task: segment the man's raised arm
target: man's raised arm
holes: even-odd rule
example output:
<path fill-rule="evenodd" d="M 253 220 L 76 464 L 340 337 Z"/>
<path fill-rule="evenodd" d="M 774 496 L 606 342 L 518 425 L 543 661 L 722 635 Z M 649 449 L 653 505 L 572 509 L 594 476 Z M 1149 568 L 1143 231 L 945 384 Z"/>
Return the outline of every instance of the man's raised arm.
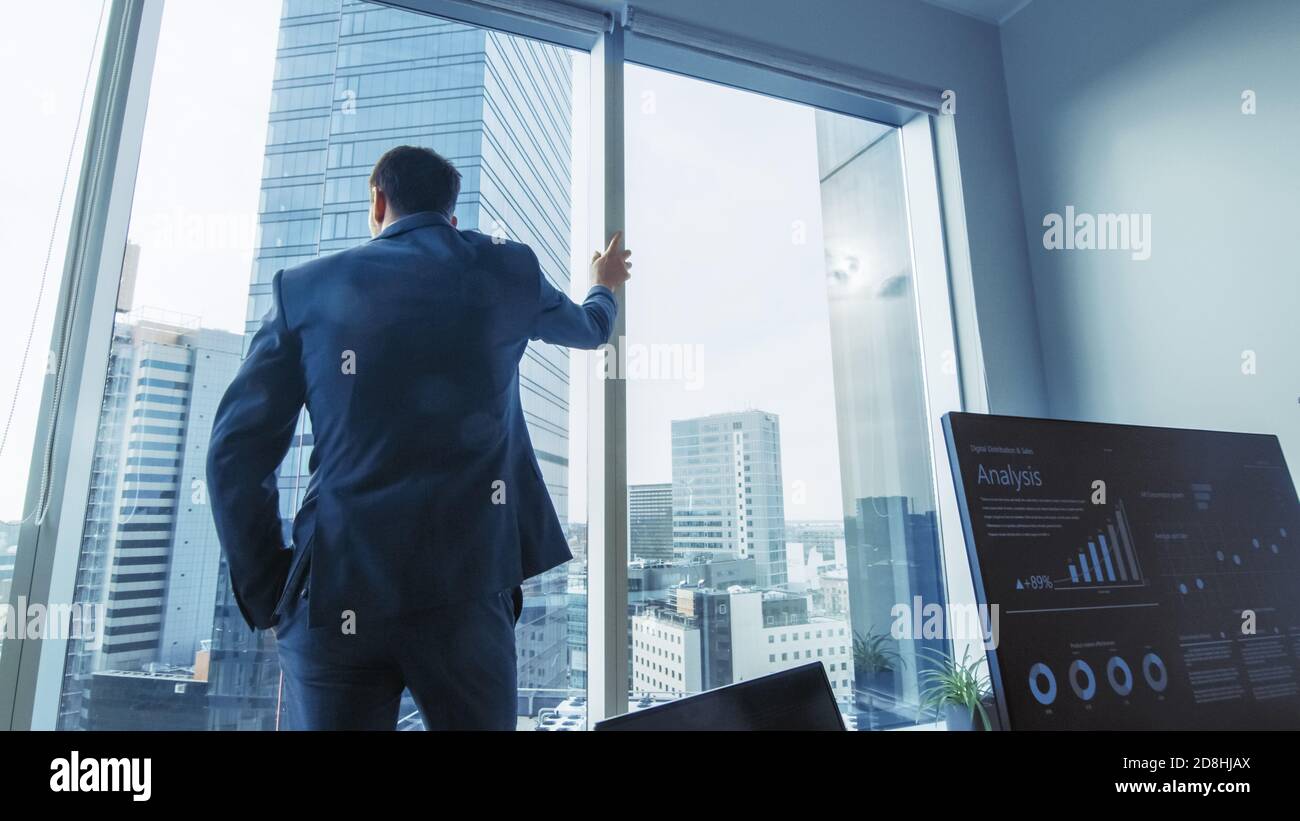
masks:
<path fill-rule="evenodd" d="M 542 340 L 553 344 L 580 349 L 595 349 L 609 340 L 617 314 L 617 303 L 613 291 L 629 279 L 630 258 L 631 252 L 621 248 L 622 232 L 615 232 L 604 253 L 596 252 L 593 256 L 591 267 L 592 287 L 583 303 L 579 306 L 565 294 L 550 284 L 538 267 L 537 272 L 540 290 L 538 312 L 530 338 Z M 530 255 L 535 264 L 536 255 Z"/>

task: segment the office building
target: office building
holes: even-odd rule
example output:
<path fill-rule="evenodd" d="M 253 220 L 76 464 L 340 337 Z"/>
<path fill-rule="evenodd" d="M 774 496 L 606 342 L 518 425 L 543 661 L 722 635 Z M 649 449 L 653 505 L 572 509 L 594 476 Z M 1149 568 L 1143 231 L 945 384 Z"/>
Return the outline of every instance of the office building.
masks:
<path fill-rule="evenodd" d="M 832 521 L 786 521 L 786 543 L 799 543 L 809 550 L 815 550 L 826 562 L 834 564 L 843 560 L 844 540 L 844 527 L 842 519 Z"/>
<path fill-rule="evenodd" d="M 688 557 L 735 557 L 755 559 L 758 586 L 772 588 L 786 584 L 785 532 L 779 422 L 776 415 L 755 410 L 672 421 L 673 527 L 673 554 Z"/>
<path fill-rule="evenodd" d="M 668 560 L 673 558 L 673 483 L 659 483 L 642 485 L 629 485 L 628 491 L 629 560 L 640 559 L 650 561 Z"/>
<path fill-rule="evenodd" d="M 629 604 L 644 604 L 668 598 L 671 590 L 679 586 L 714 587 L 722 589 L 734 585 L 753 585 L 757 581 L 754 559 L 719 558 L 710 560 L 676 560 L 664 562 L 651 562 L 636 560 L 630 563 L 627 570 Z"/>
<path fill-rule="evenodd" d="M 731 681 L 743 681 L 813 661 L 822 661 L 837 699 L 847 702 L 853 690 L 853 669 L 849 626 L 844 620 L 809 614 L 807 597 L 778 591 L 732 589 L 728 606 L 732 638 L 732 660 Z"/>
<path fill-rule="evenodd" d="M 850 619 L 855 637 L 866 639 L 888 633 L 895 616 L 892 608 L 901 602 L 910 606 L 918 595 L 924 603 L 944 601 L 943 570 L 938 551 L 937 519 L 933 510 L 913 513 L 909 499 L 902 497 L 859 499 L 847 533 L 849 562 L 847 570 Z M 946 639 L 918 637 L 893 644 L 900 661 L 884 671 L 860 671 L 863 678 L 857 690 L 860 697 L 871 696 L 871 703 L 879 707 L 883 700 L 897 703 L 899 721 L 906 721 L 906 713 L 920 701 L 920 685 L 913 672 L 923 665 L 926 647 L 931 652 L 943 652 L 948 645 Z"/>
<path fill-rule="evenodd" d="M 706 589 L 723 590 L 736 585 L 752 586 L 756 579 L 755 561 L 751 558 L 744 559 L 723 557 L 714 559 L 676 560 L 668 562 L 647 562 L 639 559 L 630 563 L 627 570 L 628 609 L 629 617 L 629 660 L 635 657 L 634 634 L 631 628 L 631 621 L 665 607 L 677 609 L 683 589 Z M 709 682 L 709 646 L 704 645 L 705 661 L 703 681 L 706 689 L 717 685 Z M 629 686 L 636 691 L 636 683 L 631 666 L 629 666 Z M 714 624 L 706 617 L 702 623 L 706 630 Z"/>
<path fill-rule="evenodd" d="M 845 618 L 849 615 L 849 587 L 847 570 L 842 568 L 831 568 L 823 571 L 820 575 L 818 587 L 811 596 L 812 602 L 825 616 Z"/>
<path fill-rule="evenodd" d="M 676 589 L 670 600 L 646 608 L 633 617 L 632 672 L 634 693 L 684 695 L 744 681 L 814 661 L 823 663 L 837 699 L 847 705 L 852 699 L 854 680 L 851 634 L 846 620 L 809 614 L 807 598 L 779 591 L 734 586 L 725 590 L 703 587 Z"/>
<path fill-rule="evenodd" d="M 95 731 L 194 731 L 207 729 L 206 700 L 207 683 L 187 673 L 109 670 L 95 673 L 92 677 L 91 695 L 87 702 L 85 729 Z"/>
<path fill-rule="evenodd" d="M 573 562 L 570 566 L 566 596 L 567 630 L 567 687 L 569 691 L 585 692 L 588 680 L 587 646 L 588 628 L 587 608 L 588 604 L 586 568 Z M 529 710 L 521 707 L 519 716 L 536 716 L 538 711 L 530 706 Z M 539 693 L 534 691 L 532 698 L 544 697 Z M 545 698 L 550 698 L 550 694 L 545 694 Z"/>
<path fill-rule="evenodd" d="M 698 619 L 674 609 L 654 608 L 631 618 L 632 654 L 630 661 L 633 693 L 637 695 L 659 695 L 682 696 L 702 691 L 702 674 L 701 631 Z"/>
<path fill-rule="evenodd" d="M 210 639 L 220 551 L 207 502 L 204 467 L 215 407 L 240 362 L 242 347 L 239 335 L 199 327 L 196 321 L 143 310 L 120 318 L 115 328 L 95 444 L 93 474 L 82 531 L 74 601 L 102 615 L 102 645 L 76 640 L 68 642 L 60 709 L 60 727 L 85 728 L 86 704 L 102 670 L 139 671 L 151 667 L 192 668 L 203 645 Z"/>
<path fill-rule="evenodd" d="M 539 695 L 560 699 L 566 696 L 570 688 L 569 664 L 575 648 L 570 643 L 571 604 L 573 600 L 572 585 L 568 569 L 562 566 L 525 582 L 524 610 L 516 626 L 516 650 L 518 661 L 518 687 L 522 692 L 534 691 Z"/>

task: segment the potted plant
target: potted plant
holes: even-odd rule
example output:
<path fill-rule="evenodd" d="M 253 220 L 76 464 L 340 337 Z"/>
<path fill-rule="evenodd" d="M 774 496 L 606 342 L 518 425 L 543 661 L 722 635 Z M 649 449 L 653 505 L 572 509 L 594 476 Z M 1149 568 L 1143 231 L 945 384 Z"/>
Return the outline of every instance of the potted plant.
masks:
<path fill-rule="evenodd" d="M 971 649 L 967 647 L 960 661 L 954 660 L 950 655 L 922 647 L 921 654 L 933 661 L 933 666 L 919 672 L 923 705 L 943 715 L 950 730 L 989 730 L 992 726 L 986 706 L 991 696 L 991 686 L 988 676 L 979 669 L 985 662 L 984 656 L 973 661 L 968 657 Z M 976 726 L 974 717 L 978 714 L 981 724 Z"/>
<path fill-rule="evenodd" d="M 879 693 L 888 693 L 892 688 L 892 678 L 894 671 L 904 664 L 903 658 L 893 647 L 893 638 L 887 633 L 877 633 L 870 627 L 865 635 L 855 631 L 853 635 L 852 651 L 855 673 L 858 683 L 857 692 L 866 694 Z"/>

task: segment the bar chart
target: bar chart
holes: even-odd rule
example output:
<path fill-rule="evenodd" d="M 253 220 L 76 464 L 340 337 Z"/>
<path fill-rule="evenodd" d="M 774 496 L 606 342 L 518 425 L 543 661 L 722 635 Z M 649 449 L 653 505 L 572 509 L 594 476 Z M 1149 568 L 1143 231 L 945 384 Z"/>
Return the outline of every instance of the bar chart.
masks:
<path fill-rule="evenodd" d="M 1142 586 L 1145 582 L 1133 542 L 1132 533 L 1122 500 L 1118 500 L 1113 517 L 1107 517 L 1104 527 L 1097 529 L 1093 538 L 1088 540 L 1085 547 L 1081 547 L 1076 557 L 1067 563 L 1069 582 L 1072 586 L 1110 587 L 1121 586 Z"/>

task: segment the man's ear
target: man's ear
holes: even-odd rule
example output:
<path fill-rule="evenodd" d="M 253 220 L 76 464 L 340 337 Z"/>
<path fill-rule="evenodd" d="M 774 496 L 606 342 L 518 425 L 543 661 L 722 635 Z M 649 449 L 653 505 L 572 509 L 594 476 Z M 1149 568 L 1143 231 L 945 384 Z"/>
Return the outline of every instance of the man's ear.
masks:
<path fill-rule="evenodd" d="M 372 187 L 371 208 L 372 218 L 377 225 L 382 225 L 386 214 L 386 197 L 382 190 Z"/>
<path fill-rule="evenodd" d="M 457 218 L 454 214 L 450 216 L 450 223 L 452 227 L 456 227 L 458 224 Z"/>

